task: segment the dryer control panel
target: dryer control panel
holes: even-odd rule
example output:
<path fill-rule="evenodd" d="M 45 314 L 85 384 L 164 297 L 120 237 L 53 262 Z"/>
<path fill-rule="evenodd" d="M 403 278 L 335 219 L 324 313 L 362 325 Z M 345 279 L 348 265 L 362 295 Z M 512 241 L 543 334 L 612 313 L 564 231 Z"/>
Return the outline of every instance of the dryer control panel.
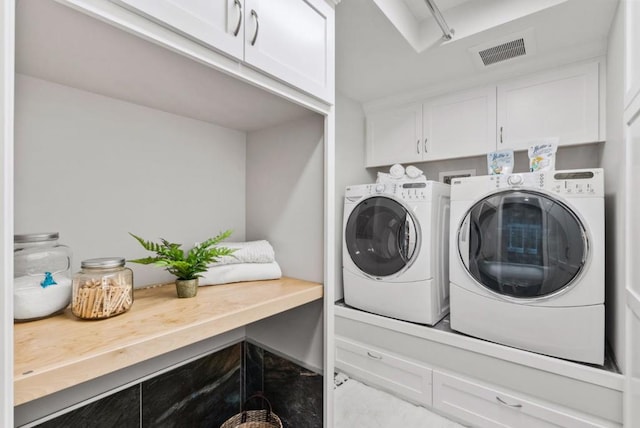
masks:
<path fill-rule="evenodd" d="M 585 170 L 550 171 L 540 172 L 489 176 L 490 187 L 496 190 L 507 188 L 516 188 L 521 187 L 545 190 L 560 195 L 576 197 L 600 197 L 604 196 L 604 176 L 602 168 Z"/>

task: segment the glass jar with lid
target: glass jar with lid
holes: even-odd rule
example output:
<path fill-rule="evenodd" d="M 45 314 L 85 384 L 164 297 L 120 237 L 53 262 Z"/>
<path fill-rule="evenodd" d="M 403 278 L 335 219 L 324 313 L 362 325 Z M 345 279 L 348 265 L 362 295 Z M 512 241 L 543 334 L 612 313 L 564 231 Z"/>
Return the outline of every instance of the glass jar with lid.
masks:
<path fill-rule="evenodd" d="M 121 314 L 129 310 L 133 302 L 133 273 L 131 269 L 125 267 L 125 259 L 118 257 L 98 258 L 81 261 L 81 270 L 73 276 L 73 289 L 71 307 L 72 313 L 77 317 L 84 319 L 102 319 Z"/>
<path fill-rule="evenodd" d="M 58 243 L 59 232 L 43 233 L 19 234 L 14 235 L 14 320 L 19 321 L 26 321 L 38 319 L 59 313 L 66 308 L 70 301 L 72 292 L 71 281 L 71 250 L 66 246 Z"/>

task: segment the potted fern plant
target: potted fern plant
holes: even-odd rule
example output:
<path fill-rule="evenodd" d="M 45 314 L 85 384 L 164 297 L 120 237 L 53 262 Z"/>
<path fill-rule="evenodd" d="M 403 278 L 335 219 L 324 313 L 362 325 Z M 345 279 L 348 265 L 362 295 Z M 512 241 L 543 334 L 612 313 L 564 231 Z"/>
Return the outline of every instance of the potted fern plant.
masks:
<path fill-rule="evenodd" d="M 176 289 L 178 297 L 183 298 L 193 297 L 197 294 L 198 280 L 208 268 L 209 264 L 216 262 L 220 256 L 230 255 L 236 250 L 217 246 L 222 241 L 231 235 L 232 231 L 228 230 L 197 244 L 185 254 L 180 244 L 170 242 L 165 239 L 161 238 L 159 243 L 152 242 L 130 233 L 145 249 L 157 255 L 144 258 L 129 260 L 130 262 L 148 265 L 152 264 L 163 268 L 176 277 Z"/>

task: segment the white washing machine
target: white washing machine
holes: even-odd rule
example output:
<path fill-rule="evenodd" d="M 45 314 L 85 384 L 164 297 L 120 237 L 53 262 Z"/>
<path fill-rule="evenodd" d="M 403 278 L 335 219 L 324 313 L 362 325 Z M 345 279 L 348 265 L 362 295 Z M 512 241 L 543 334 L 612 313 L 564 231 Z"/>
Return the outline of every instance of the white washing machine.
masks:
<path fill-rule="evenodd" d="M 451 237 L 450 260 L 451 326 L 454 330 L 491 341 L 552 356 L 602 365 L 604 358 L 604 262 L 604 175 L 602 169 L 590 169 L 473 177 L 453 180 L 451 187 Z"/>
<path fill-rule="evenodd" d="M 346 187 L 344 208 L 343 269 L 344 299 L 347 305 L 380 315 L 413 322 L 434 325 L 448 313 L 449 305 L 448 281 L 449 185 L 431 181 L 358 185 Z"/>

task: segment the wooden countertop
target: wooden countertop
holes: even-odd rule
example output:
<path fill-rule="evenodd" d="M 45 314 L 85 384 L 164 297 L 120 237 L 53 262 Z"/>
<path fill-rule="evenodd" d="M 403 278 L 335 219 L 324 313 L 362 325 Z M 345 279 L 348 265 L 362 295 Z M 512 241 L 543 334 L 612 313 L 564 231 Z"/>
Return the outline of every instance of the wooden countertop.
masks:
<path fill-rule="evenodd" d="M 200 287 L 195 298 L 177 299 L 174 283 L 135 290 L 133 307 L 127 313 L 105 320 L 85 321 L 75 318 L 67 308 L 63 314 L 37 321 L 14 324 L 14 404 L 19 405 L 177 349 L 322 298 L 323 284 L 288 278 L 276 280 L 248 282 Z"/>

